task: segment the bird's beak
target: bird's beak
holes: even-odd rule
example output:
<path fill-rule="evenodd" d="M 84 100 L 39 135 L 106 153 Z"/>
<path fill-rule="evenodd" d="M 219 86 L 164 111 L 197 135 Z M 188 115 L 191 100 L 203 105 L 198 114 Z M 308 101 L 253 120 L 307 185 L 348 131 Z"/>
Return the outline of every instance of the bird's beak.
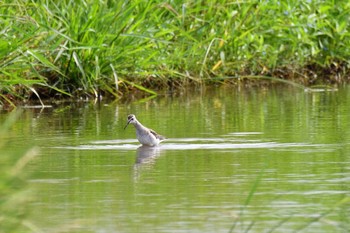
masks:
<path fill-rule="evenodd" d="M 124 129 L 125 130 L 129 124 L 131 120 L 132 119 L 130 119 L 125 126 Z"/>

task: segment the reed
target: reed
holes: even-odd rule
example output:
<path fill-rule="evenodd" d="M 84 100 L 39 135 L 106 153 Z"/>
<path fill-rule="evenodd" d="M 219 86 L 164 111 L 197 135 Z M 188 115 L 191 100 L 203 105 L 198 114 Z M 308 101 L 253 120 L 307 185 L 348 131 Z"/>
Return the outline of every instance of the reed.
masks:
<path fill-rule="evenodd" d="M 250 232 L 255 230 L 254 225 L 259 222 L 255 220 L 250 221 L 247 225 L 242 221 L 245 213 L 248 209 L 253 199 L 256 195 L 260 185 L 264 183 L 263 177 L 266 167 L 263 167 L 257 176 L 244 202 L 241 207 L 238 215 L 232 224 L 228 232 L 228 233 L 239 232 Z M 290 231 L 295 233 L 304 232 L 313 224 L 323 222 L 323 223 L 329 221 L 326 218 L 331 215 L 335 215 L 339 216 L 346 212 L 348 208 L 350 201 L 350 196 L 345 196 L 339 201 L 334 204 L 330 207 L 325 210 L 321 211 L 315 216 L 308 218 L 304 218 L 302 222 L 298 226 L 297 224 L 289 229 Z M 283 218 L 274 225 L 269 228 L 265 229 L 265 233 L 279 232 L 284 226 L 282 225 L 292 222 L 296 216 L 293 215 L 296 213 L 291 213 L 288 217 Z M 340 222 L 338 223 L 334 223 L 334 228 L 339 229 L 340 231 L 348 229 L 348 222 Z"/>
<path fill-rule="evenodd" d="M 338 2 L 317 0 L 277 1 L 239 1 L 229 2 L 221 0 L 211 1 L 178 1 L 166 2 L 158 0 L 150 1 L 116 1 L 70 0 L 56 1 L 38 0 L 34 1 L 20 0 L 15 1 L 5 0 L 0 3 L 1 28 L 0 35 L 0 97 L 3 102 L 13 103 L 13 99 L 27 99 L 35 95 L 34 90 L 42 97 L 65 96 L 86 96 L 97 97 L 104 95 L 120 96 L 130 89 L 138 89 L 153 96 L 159 87 L 168 87 L 171 83 L 179 85 L 188 82 L 210 83 L 214 82 L 223 83 L 240 80 L 240 77 L 258 77 L 263 76 L 285 78 L 307 84 L 340 82 L 346 79 L 340 74 L 347 74 L 349 69 L 350 40 L 349 21 L 350 5 L 345 1 Z"/>
<path fill-rule="evenodd" d="M 25 166 L 37 156 L 38 152 L 36 148 L 31 148 L 24 152 L 16 151 L 12 151 L 10 152 L 6 150 L 6 145 L 8 142 L 7 136 L 10 130 L 10 128 L 19 116 L 21 112 L 15 111 L 10 114 L 5 122 L 1 124 L 0 135 L 0 148 L 2 152 L 0 160 L 0 233 L 23 232 L 37 232 L 35 226 L 30 222 L 26 218 L 29 211 L 29 202 L 32 195 L 31 191 L 27 188 L 27 176 L 25 172 Z"/>

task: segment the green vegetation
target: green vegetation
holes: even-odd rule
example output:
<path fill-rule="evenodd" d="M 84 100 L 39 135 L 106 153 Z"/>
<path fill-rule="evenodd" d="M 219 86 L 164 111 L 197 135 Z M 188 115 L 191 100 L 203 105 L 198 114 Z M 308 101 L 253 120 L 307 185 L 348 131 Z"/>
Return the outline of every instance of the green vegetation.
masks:
<path fill-rule="evenodd" d="M 242 230 L 242 232 L 250 232 L 252 228 L 256 222 L 255 221 L 251 221 L 248 226 L 244 226 L 244 224 L 239 222 L 244 216 L 244 212 L 248 207 L 251 201 L 254 197 L 257 190 L 258 189 L 264 175 L 265 167 L 260 172 L 259 176 L 256 179 L 244 203 L 241 208 L 240 212 L 236 219 L 233 223 L 228 233 L 233 233 L 239 223 Z M 313 224 L 318 222 L 325 218 L 329 215 L 335 212 L 340 211 L 344 211 L 341 209 L 350 204 L 350 196 L 345 196 L 344 198 L 325 211 L 319 213 L 315 216 L 310 218 L 305 218 L 303 224 L 296 229 L 292 229 L 294 233 L 302 232 Z M 289 222 L 294 217 L 292 213 L 291 215 L 283 219 L 269 229 L 266 229 L 266 232 L 270 233 L 275 232 L 284 224 Z M 345 226 L 341 229 L 348 230 Z"/>
<path fill-rule="evenodd" d="M 6 151 L 6 145 L 8 141 L 6 137 L 10 131 L 9 129 L 20 114 L 16 111 L 8 116 L 7 120 L 0 126 L 0 147 L 1 151 L 0 164 L 0 233 L 23 232 L 33 232 L 35 227 L 30 222 L 25 220 L 26 215 L 28 211 L 28 202 L 31 196 L 29 191 L 26 187 L 26 176 L 24 172 L 24 168 L 37 154 L 37 150 L 34 148 L 24 152 L 20 152 L 14 150 Z"/>
<path fill-rule="evenodd" d="M 180 1 L 123 1 L 65 0 L 61 1 L 33 0 L 5 0 L 0 3 L 0 95 L 2 102 L 13 104 L 14 99 L 40 98 L 62 96 L 89 96 L 110 95 L 118 97 L 130 89 L 137 89 L 150 94 L 156 94 L 154 90 L 182 85 L 187 83 L 238 82 L 242 78 L 257 77 L 266 78 L 270 77 L 285 78 L 307 85 L 312 84 L 341 82 L 349 71 L 350 51 L 350 3 L 346 1 L 301 0 L 293 1 L 276 0 L 264 1 L 188 1 L 184 3 Z"/>

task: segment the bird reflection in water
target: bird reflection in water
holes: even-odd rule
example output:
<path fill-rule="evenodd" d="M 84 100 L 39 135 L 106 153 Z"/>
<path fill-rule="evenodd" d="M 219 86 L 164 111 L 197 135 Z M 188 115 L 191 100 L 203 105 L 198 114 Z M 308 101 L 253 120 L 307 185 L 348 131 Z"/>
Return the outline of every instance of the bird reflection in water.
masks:
<path fill-rule="evenodd" d="M 136 160 L 134 166 L 134 179 L 137 180 L 141 177 L 140 176 L 141 171 L 149 170 L 153 167 L 155 163 L 157 158 L 161 155 L 161 151 L 160 147 L 158 147 L 140 146 L 139 148 L 138 146 L 136 153 L 137 153 Z"/>
<path fill-rule="evenodd" d="M 160 148 L 158 147 L 141 146 L 137 148 L 137 153 L 136 164 L 144 164 L 153 163 L 156 158 L 160 155 Z"/>

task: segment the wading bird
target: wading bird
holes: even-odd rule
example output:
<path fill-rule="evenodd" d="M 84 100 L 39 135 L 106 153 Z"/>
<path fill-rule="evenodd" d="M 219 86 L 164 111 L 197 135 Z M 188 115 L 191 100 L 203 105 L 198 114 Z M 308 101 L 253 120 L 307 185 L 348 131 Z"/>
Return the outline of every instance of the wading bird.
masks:
<path fill-rule="evenodd" d="M 136 119 L 135 115 L 131 114 L 127 116 L 127 123 L 124 128 L 124 131 L 129 124 L 135 125 L 134 126 L 136 130 L 136 135 L 138 140 L 142 145 L 149 146 L 156 146 L 162 141 L 166 139 L 164 136 L 160 135 L 153 130 L 148 128 L 144 126 Z"/>

